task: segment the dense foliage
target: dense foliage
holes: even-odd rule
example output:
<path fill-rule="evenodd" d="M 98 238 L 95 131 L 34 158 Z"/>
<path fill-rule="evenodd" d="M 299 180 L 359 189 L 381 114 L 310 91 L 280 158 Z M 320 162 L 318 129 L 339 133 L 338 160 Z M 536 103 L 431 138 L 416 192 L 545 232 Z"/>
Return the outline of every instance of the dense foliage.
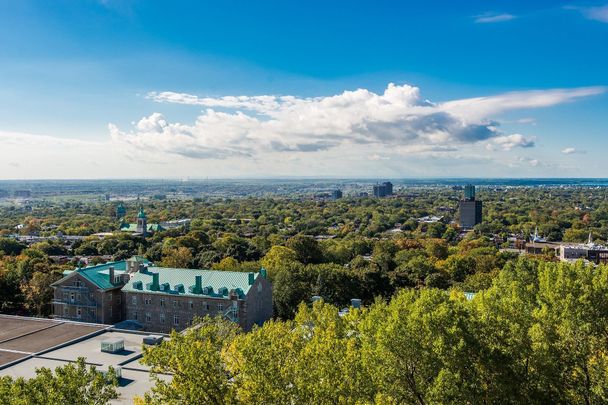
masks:
<path fill-rule="evenodd" d="M 74 363 L 70 363 L 57 368 L 53 371 L 47 368 L 36 369 L 36 376 L 29 379 L 20 378 L 14 379 L 9 376 L 0 377 L 0 404 L 5 405 L 63 405 L 67 404 L 80 405 L 100 405 L 108 403 L 110 400 L 118 398 L 116 387 L 118 383 L 113 370 L 111 368 L 106 375 L 85 364 L 85 359 L 80 358 Z"/>
<path fill-rule="evenodd" d="M 195 328 L 145 352 L 143 361 L 155 372 L 174 373 L 173 381 L 161 383 L 142 399 L 147 403 L 195 404 L 200 402 L 234 404 L 281 403 L 316 404 L 342 403 L 363 404 L 414 404 L 575 403 L 600 404 L 608 400 L 608 266 L 591 267 L 520 260 L 505 266 L 491 286 L 469 301 L 458 291 L 448 292 L 431 288 L 401 290 L 388 302 L 380 300 L 365 308 L 340 316 L 336 307 L 320 302 L 311 308 L 302 304 L 293 320 L 269 322 L 249 333 L 239 333 L 231 324 L 221 320 L 205 319 Z"/>

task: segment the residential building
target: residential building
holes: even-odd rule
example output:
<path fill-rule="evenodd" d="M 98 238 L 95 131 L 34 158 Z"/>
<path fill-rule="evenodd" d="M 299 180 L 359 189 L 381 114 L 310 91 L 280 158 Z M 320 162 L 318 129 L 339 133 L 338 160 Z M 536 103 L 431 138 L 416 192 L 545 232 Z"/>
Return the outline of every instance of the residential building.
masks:
<path fill-rule="evenodd" d="M 373 193 L 374 197 L 378 197 L 378 198 L 392 195 L 393 193 L 393 185 L 390 181 L 388 182 L 384 182 L 380 184 L 377 184 L 373 186 Z"/>
<path fill-rule="evenodd" d="M 475 198 L 475 186 L 471 185 L 466 185 L 464 193 L 464 199 L 459 202 L 459 216 L 461 229 L 470 229 L 482 222 L 482 201 Z"/>

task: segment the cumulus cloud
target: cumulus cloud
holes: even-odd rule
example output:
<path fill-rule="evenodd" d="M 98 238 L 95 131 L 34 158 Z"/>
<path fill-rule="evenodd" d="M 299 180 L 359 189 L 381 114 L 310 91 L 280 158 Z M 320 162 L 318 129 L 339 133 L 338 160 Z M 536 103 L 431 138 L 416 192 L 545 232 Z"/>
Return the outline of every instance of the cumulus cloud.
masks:
<path fill-rule="evenodd" d="M 493 142 L 504 150 L 510 150 L 516 147 L 527 148 L 535 146 L 534 138 L 527 138 L 521 134 L 512 134 L 510 135 L 499 136 L 493 139 Z"/>
<path fill-rule="evenodd" d="M 146 96 L 156 102 L 199 106 L 204 109 L 193 124 L 170 122 L 159 112 L 141 119 L 131 130 L 125 131 L 112 124 L 108 125 L 113 141 L 145 151 L 174 154 L 197 159 L 222 159 L 238 156 L 256 156 L 260 154 L 277 152 L 310 153 L 365 145 L 382 147 L 405 154 L 429 154 L 454 152 L 467 145 L 474 145 L 483 141 L 492 142 L 504 150 L 534 146 L 534 140 L 519 134 L 504 134 L 495 116 L 508 110 L 544 107 L 571 101 L 583 97 L 601 93 L 605 90 L 600 87 L 517 92 L 438 103 L 433 103 L 421 97 L 419 88 L 413 86 L 389 84 L 382 93 L 359 89 L 329 96 L 303 98 L 292 96 L 261 95 L 247 96 L 201 97 L 189 94 L 170 92 L 152 92 Z"/>
<path fill-rule="evenodd" d="M 505 13 L 495 13 L 489 12 L 484 14 L 473 16 L 475 23 L 492 23 L 508 21 L 517 18 L 516 16 L 511 14 Z"/>

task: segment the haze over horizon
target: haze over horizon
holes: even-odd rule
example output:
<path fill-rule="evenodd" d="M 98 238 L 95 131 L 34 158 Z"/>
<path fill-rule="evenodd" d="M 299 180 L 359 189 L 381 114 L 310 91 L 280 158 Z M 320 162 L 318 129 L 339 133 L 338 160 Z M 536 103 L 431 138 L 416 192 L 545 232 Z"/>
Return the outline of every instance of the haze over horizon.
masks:
<path fill-rule="evenodd" d="M 430 4 L 311 2 L 301 5 L 280 2 L 246 3 L 181 2 L 177 7 L 164 2 L 103 0 L 43 2 L 26 0 L 0 3 L 0 179 L 239 178 L 422 178 L 607 177 L 608 165 L 603 152 L 608 146 L 608 3 L 568 1 L 434 3 Z"/>

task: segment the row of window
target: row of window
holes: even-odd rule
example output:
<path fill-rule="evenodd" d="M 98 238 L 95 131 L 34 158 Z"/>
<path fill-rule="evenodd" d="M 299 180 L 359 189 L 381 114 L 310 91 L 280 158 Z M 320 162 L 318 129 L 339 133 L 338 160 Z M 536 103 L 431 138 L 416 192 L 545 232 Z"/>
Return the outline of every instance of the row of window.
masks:
<path fill-rule="evenodd" d="M 203 301 L 201 305 L 204 310 L 210 311 L 213 305 L 206 301 Z M 182 302 L 177 300 L 172 300 L 172 308 L 182 308 Z M 131 303 L 134 307 L 138 305 L 138 296 L 131 296 Z M 144 305 L 152 305 L 153 301 L 151 297 L 144 297 Z M 159 307 L 166 307 L 166 298 L 159 298 Z M 224 308 L 224 304 L 220 302 L 215 305 L 218 311 L 222 311 Z M 187 308 L 194 309 L 195 305 L 194 301 L 190 300 L 187 304 Z"/>
<path fill-rule="evenodd" d="M 173 315 L 173 325 L 178 327 L 180 323 L 180 319 L 179 315 Z M 144 319 L 146 323 L 151 323 L 152 321 L 152 314 L 150 313 L 145 313 L 145 317 Z M 159 317 L 159 321 L 161 324 L 165 324 L 165 314 L 160 312 Z M 134 320 L 139 320 L 139 315 L 136 311 L 134 314 Z"/>

